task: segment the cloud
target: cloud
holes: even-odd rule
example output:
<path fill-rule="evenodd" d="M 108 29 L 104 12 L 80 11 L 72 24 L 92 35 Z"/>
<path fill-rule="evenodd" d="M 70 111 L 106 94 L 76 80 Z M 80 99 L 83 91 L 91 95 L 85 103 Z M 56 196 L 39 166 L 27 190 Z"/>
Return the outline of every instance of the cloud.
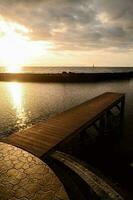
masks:
<path fill-rule="evenodd" d="M 123 51 L 124 48 L 125 51 L 133 49 L 133 23 L 132 25 L 133 17 L 133 1 L 131 0 L 92 0 L 0 0 L 0 13 L 5 19 L 17 22 L 25 26 L 31 30 L 30 37 L 34 40 L 41 40 L 52 41 L 57 45 L 57 49 L 68 50 L 83 50 L 85 51 L 93 49 L 116 48 Z"/>

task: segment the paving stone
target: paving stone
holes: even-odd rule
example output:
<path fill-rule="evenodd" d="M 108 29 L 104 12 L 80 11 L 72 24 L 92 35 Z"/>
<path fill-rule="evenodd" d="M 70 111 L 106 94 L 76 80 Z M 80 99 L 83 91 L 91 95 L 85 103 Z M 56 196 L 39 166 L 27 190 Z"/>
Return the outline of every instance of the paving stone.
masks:
<path fill-rule="evenodd" d="M 54 173 L 49 167 L 48 165 L 47 165 L 38 158 L 27 152 L 8 144 L 1 142 L 0 143 L 0 200 L 61 200 L 69 200 L 69 199 L 62 184 Z"/>

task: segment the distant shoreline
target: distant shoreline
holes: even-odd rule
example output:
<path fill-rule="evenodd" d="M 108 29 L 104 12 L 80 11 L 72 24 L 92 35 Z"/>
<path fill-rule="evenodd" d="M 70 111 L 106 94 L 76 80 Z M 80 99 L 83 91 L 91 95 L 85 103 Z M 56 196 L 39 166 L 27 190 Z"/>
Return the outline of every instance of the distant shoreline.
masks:
<path fill-rule="evenodd" d="M 64 72 L 60 73 L 44 73 L 46 74 L 39 73 L 0 73 L 0 81 L 11 81 L 30 82 L 90 82 L 103 81 L 117 79 L 129 79 L 133 77 L 133 72 L 117 72 L 93 73 L 76 73 L 72 72 L 66 73 L 68 72 Z"/>

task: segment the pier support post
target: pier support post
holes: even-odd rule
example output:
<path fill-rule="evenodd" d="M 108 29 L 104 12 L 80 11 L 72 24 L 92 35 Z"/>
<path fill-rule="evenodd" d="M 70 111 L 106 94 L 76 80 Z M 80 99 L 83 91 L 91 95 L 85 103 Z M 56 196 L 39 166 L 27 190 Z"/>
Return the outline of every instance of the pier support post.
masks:
<path fill-rule="evenodd" d="M 99 125 L 99 131 L 100 135 L 104 135 L 105 131 L 105 116 L 104 115 L 100 118 Z"/>
<path fill-rule="evenodd" d="M 122 98 L 121 103 L 120 117 L 120 133 L 122 134 L 123 133 L 124 123 L 124 118 L 125 104 L 125 94 Z"/>
<path fill-rule="evenodd" d="M 107 134 L 111 133 L 112 129 L 112 116 L 111 118 L 112 114 L 110 110 L 108 112 L 107 110 L 106 117 L 106 130 Z"/>
<path fill-rule="evenodd" d="M 83 147 L 85 143 L 86 130 L 85 130 L 81 132 L 80 135 L 80 143 L 81 147 Z"/>

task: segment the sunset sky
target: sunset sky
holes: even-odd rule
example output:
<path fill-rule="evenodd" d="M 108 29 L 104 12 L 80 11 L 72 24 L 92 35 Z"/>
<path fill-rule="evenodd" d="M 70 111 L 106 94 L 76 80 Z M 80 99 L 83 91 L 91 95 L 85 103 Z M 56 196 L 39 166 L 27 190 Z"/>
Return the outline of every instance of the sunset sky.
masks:
<path fill-rule="evenodd" d="M 100 66 L 133 66 L 133 0 L 0 0 L 0 65 L 5 66 L 25 65 L 36 66 L 91 66 L 94 64 Z"/>

